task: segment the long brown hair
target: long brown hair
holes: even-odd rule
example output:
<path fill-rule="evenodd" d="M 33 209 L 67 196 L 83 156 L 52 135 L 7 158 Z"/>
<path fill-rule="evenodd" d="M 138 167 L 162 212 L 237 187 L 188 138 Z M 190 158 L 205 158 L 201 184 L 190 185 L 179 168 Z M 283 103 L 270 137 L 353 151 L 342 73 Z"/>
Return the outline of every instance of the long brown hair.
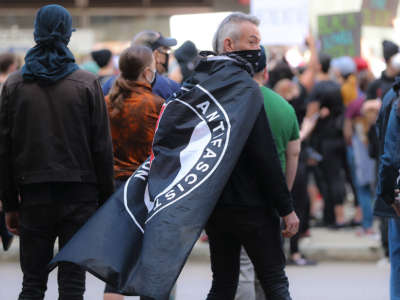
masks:
<path fill-rule="evenodd" d="M 119 60 L 119 68 L 121 73 L 116 80 L 110 92 L 109 101 L 110 99 L 110 105 L 112 109 L 111 116 L 114 116 L 119 113 L 122 109 L 125 99 L 130 96 L 131 92 L 136 87 L 132 84 L 138 79 L 143 70 L 152 63 L 153 59 L 153 55 L 151 49 L 145 46 L 133 46 L 124 50 L 121 54 Z"/>

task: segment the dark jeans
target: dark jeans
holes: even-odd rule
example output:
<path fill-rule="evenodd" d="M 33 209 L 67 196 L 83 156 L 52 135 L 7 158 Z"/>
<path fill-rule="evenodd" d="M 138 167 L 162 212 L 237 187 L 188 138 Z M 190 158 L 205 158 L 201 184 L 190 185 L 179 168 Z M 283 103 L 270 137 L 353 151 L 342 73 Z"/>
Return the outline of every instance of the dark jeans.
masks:
<path fill-rule="evenodd" d="M 345 193 L 345 154 L 346 148 L 340 146 L 341 141 L 335 141 L 334 139 L 331 141 L 324 141 L 321 153 L 323 155 L 323 159 L 314 170 L 318 188 L 323 196 L 324 202 L 323 220 L 326 225 L 332 225 L 336 223 L 334 209 L 335 205 L 340 205 L 344 203 Z"/>
<path fill-rule="evenodd" d="M 280 227 L 280 219 L 275 215 L 267 214 L 264 208 L 251 208 L 237 207 L 233 208 L 221 207 L 217 207 L 212 214 L 206 226 L 206 233 L 208 234 L 211 258 L 211 266 L 213 274 L 212 286 L 207 298 L 209 300 L 234 300 L 238 282 L 240 263 L 240 254 L 242 244 L 254 266 L 258 278 L 268 300 L 290 300 L 289 289 L 289 283 L 284 271 L 285 263 L 285 257 L 282 248 L 282 243 Z"/>
<path fill-rule="evenodd" d="M 290 240 L 290 254 L 299 253 L 299 241 L 300 235 L 306 232 L 308 228 L 309 219 L 310 203 L 307 187 L 308 181 L 308 177 L 307 166 L 305 161 L 299 161 L 297 172 L 292 191 L 293 198 L 295 211 L 300 221 L 299 232 L 294 236 Z"/>
<path fill-rule="evenodd" d="M 10 234 L 7 229 L 6 227 L 5 218 L 5 213 L 2 211 L 0 211 L 0 237 L 2 241 L 3 244 L 8 237 L 9 239 Z"/>
<path fill-rule="evenodd" d="M 53 256 L 54 244 L 57 237 L 59 241 L 59 248 L 62 248 L 95 211 L 98 206 L 97 190 L 96 185 L 79 183 L 41 183 L 21 186 L 21 194 L 22 202 L 20 210 L 20 261 L 23 274 L 23 286 L 18 300 L 43 300 L 47 287 L 48 271 L 47 266 Z M 82 300 L 85 289 L 85 271 L 78 266 L 70 263 L 61 263 L 58 268 L 59 300 Z"/>

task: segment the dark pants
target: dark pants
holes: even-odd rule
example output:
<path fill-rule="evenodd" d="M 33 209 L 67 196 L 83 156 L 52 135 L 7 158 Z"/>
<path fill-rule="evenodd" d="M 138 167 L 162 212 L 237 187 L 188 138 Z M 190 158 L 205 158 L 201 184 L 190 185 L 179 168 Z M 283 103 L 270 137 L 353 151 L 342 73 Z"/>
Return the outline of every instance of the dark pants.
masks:
<path fill-rule="evenodd" d="M 335 224 L 335 219 L 334 208 L 336 205 L 340 205 L 344 203 L 345 193 L 345 175 L 344 171 L 345 167 L 345 154 L 342 153 L 347 149 L 341 145 L 342 141 L 333 139 L 332 141 L 324 141 L 322 149 L 323 160 L 320 163 L 315 169 L 315 175 L 318 187 L 319 188 L 324 200 L 323 220 L 326 226 Z"/>
<path fill-rule="evenodd" d="M 290 254 L 299 253 L 299 241 L 300 235 L 304 233 L 308 230 L 308 226 L 310 213 L 310 202 L 307 189 L 308 179 L 307 165 L 305 160 L 301 160 L 299 163 L 295 180 L 293 186 L 292 193 L 294 204 L 295 211 L 300 221 L 299 232 L 294 236 L 290 240 Z"/>
<path fill-rule="evenodd" d="M 236 292 L 239 274 L 241 245 L 243 245 L 248 255 L 254 266 L 258 278 L 268 300 L 291 300 L 288 289 L 289 285 L 284 269 L 285 265 L 285 259 L 282 247 L 282 243 L 280 227 L 280 219 L 276 216 L 267 214 L 264 209 L 256 208 L 216 208 L 210 218 L 206 226 L 206 233 L 208 234 L 211 258 L 211 266 L 213 274 L 212 286 L 207 298 L 209 300 L 233 300 Z"/>
<path fill-rule="evenodd" d="M 2 241 L 3 245 L 7 239 L 9 239 L 11 234 L 8 232 L 5 221 L 5 213 L 2 211 L 0 211 L 0 237 Z"/>
<path fill-rule="evenodd" d="M 62 248 L 95 211 L 98 207 L 97 190 L 96 185 L 79 183 L 43 183 L 25 185 L 21 187 L 21 194 L 22 202 L 20 210 L 20 261 L 23 274 L 23 286 L 18 300 L 42 300 L 47 287 L 48 272 L 47 265 L 53 257 L 54 244 L 57 237 L 59 241 L 59 248 Z M 60 263 L 58 270 L 59 300 L 83 300 L 83 294 L 85 290 L 85 271 L 78 266 L 70 263 Z"/>

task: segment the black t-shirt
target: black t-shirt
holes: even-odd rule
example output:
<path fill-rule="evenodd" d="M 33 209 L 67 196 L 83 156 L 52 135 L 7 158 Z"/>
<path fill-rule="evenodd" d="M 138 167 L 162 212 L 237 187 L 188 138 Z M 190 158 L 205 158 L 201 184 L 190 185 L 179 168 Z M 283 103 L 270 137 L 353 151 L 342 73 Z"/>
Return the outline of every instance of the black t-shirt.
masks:
<path fill-rule="evenodd" d="M 293 107 L 295 111 L 297 118 L 299 124 L 301 124 L 306 114 L 307 102 L 307 91 L 304 86 L 300 83 L 297 83 L 299 87 L 300 91 L 300 92 L 299 96 L 288 102 L 293 106 Z"/>
<path fill-rule="evenodd" d="M 316 83 L 309 97 L 309 101 L 312 102 L 316 101 L 320 103 L 321 108 L 325 107 L 329 109 L 331 114 L 336 115 L 340 114 L 344 111 L 342 98 L 340 85 L 335 82 L 331 80 L 324 80 Z"/>
<path fill-rule="evenodd" d="M 320 108 L 329 108 L 330 114 L 325 118 L 319 119 L 312 135 L 313 144 L 321 144 L 322 139 L 337 138 L 342 138 L 343 119 L 344 109 L 342 98 L 340 85 L 331 80 L 324 80 L 316 83 L 309 97 L 309 102 L 320 102 Z"/>
<path fill-rule="evenodd" d="M 385 95 L 391 88 L 395 80 L 395 78 L 386 76 L 385 71 L 383 71 L 381 77 L 371 82 L 368 86 L 366 95 L 366 99 L 369 100 L 378 98 L 382 99 Z"/>
<path fill-rule="evenodd" d="M 386 76 L 385 71 L 383 71 L 380 78 L 373 81 L 369 85 L 367 89 L 366 100 L 371 100 L 379 98 L 382 100 L 385 95 L 392 87 L 395 81 L 395 78 Z M 370 128 L 368 132 L 369 146 L 369 154 L 371 158 L 378 159 L 379 157 L 379 141 L 378 137 L 376 133 L 376 127 L 374 123 Z"/>

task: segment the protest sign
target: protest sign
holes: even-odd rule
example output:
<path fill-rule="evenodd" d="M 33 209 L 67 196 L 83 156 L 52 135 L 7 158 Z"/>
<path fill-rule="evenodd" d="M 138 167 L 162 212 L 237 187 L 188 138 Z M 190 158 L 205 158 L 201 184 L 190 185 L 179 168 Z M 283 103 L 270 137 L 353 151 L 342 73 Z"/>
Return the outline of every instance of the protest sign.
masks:
<path fill-rule="evenodd" d="M 321 51 L 334 57 L 345 56 L 360 56 L 361 23 L 362 17 L 360 13 L 345 13 L 347 14 L 323 15 L 318 17 L 318 29 L 319 39 L 321 43 Z"/>
<path fill-rule="evenodd" d="M 388 27 L 393 27 L 393 21 L 397 15 L 397 11 L 399 0 L 363 0 L 362 5 L 363 25 L 373 26 Z"/>
<path fill-rule="evenodd" d="M 259 27 L 262 37 L 262 44 L 267 45 L 294 45 L 304 43 L 306 37 L 309 29 L 309 19 L 308 0 L 299 0 L 295 1 L 291 0 L 252 0 L 250 6 L 251 14 L 257 16 L 261 22 Z"/>

